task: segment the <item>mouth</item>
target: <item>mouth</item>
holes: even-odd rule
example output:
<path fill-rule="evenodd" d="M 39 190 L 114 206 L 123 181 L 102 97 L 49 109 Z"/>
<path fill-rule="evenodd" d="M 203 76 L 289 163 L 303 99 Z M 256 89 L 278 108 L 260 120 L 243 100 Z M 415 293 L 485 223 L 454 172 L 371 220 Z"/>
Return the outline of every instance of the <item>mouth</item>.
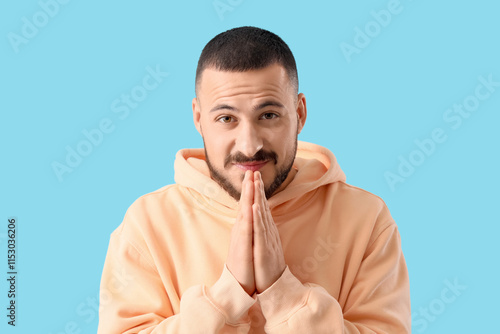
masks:
<path fill-rule="evenodd" d="M 251 161 L 253 162 L 238 163 L 234 163 L 234 165 L 244 171 L 249 170 L 253 171 L 254 172 L 259 170 L 263 167 L 269 162 L 267 161 Z"/>

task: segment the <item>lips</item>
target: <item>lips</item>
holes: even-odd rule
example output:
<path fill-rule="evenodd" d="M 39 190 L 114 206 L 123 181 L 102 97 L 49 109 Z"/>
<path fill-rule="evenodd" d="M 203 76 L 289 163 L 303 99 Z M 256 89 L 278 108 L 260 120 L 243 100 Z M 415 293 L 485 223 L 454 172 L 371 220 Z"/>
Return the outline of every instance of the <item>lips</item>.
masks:
<path fill-rule="evenodd" d="M 267 161 L 252 161 L 254 162 L 238 163 L 234 163 L 235 166 L 245 171 L 248 170 L 254 171 L 254 172 L 259 170 L 263 167 L 269 162 Z"/>

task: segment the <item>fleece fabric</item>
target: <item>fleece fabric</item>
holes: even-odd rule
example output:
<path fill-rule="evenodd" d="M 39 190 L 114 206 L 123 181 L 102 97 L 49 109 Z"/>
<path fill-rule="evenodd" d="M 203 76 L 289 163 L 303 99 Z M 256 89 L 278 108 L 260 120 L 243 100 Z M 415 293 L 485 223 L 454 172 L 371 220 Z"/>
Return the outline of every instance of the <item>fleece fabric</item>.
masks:
<path fill-rule="evenodd" d="M 248 296 L 225 265 L 229 247 L 230 233 L 237 214 L 238 203 L 210 177 L 203 149 L 185 149 L 178 152 L 175 161 L 175 183 L 138 198 L 128 210 L 121 224 L 111 235 L 101 281 L 99 334 L 132 333 L 301 333 L 410 333 L 411 314 L 410 309 L 409 279 L 397 226 L 383 201 L 371 193 L 345 183 L 345 176 L 332 152 L 325 148 L 311 143 L 299 142 L 294 166 L 296 175 L 286 188 L 269 199 L 269 206 L 280 235 L 287 267 L 281 277 L 263 293 Z"/>

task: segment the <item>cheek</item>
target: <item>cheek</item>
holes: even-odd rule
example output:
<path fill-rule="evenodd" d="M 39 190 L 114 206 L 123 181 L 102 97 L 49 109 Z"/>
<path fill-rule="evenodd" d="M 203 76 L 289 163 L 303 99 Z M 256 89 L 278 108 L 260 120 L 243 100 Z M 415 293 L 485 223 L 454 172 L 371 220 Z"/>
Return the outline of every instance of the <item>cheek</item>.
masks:
<path fill-rule="evenodd" d="M 221 169 L 223 168 L 224 161 L 230 153 L 230 142 L 228 136 L 212 131 L 213 129 L 205 132 L 205 128 L 203 133 L 204 137 L 205 147 L 209 156 L 211 163 Z"/>
<path fill-rule="evenodd" d="M 271 136 L 271 142 L 274 150 L 278 155 L 281 163 L 285 162 L 283 160 L 287 158 L 286 155 L 293 149 L 295 142 L 296 138 L 296 128 L 291 129 L 287 128 L 280 131 L 275 131 Z"/>

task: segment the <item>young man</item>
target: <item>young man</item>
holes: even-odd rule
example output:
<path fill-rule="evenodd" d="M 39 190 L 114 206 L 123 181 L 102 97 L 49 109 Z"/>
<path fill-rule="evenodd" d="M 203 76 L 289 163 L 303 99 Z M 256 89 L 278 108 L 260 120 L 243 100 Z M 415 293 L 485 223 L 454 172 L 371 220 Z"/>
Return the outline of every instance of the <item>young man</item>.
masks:
<path fill-rule="evenodd" d="M 100 334 L 128 333 L 410 333 L 409 279 L 396 225 L 383 201 L 374 195 L 345 183 L 345 176 L 331 151 L 317 145 L 296 140 L 305 123 L 307 114 L 305 95 L 298 93 L 298 80 L 295 60 L 287 45 L 274 33 L 253 27 L 240 27 L 219 34 L 205 46 L 199 60 L 196 76 L 196 96 L 192 102 L 194 123 L 204 142 L 204 149 L 185 149 L 177 153 L 175 164 L 175 183 L 139 198 L 129 209 L 121 225 L 112 233 L 101 284 Z"/>

